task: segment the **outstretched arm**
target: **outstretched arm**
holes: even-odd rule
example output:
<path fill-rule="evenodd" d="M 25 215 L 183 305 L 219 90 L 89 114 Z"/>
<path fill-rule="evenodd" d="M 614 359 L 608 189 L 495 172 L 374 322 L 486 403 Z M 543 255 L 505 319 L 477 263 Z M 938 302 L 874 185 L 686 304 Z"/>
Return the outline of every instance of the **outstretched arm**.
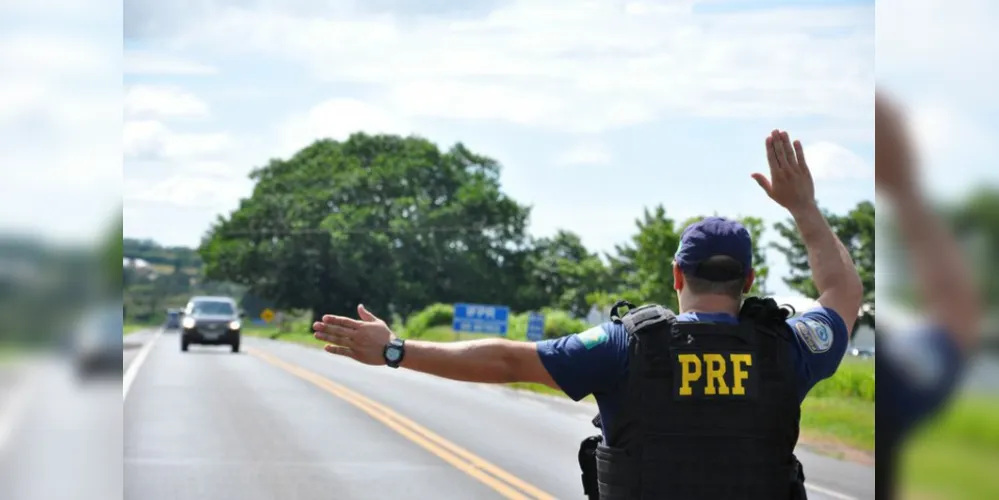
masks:
<path fill-rule="evenodd" d="M 413 340 L 405 342 L 405 355 L 401 367 L 459 381 L 490 383 L 530 382 L 544 384 L 554 388 L 558 388 L 542 363 L 541 358 L 534 343 L 513 341 L 504 339 L 483 339 L 460 342 L 444 343 Z M 327 315 L 313 325 L 316 339 L 332 343 L 324 348 L 327 352 L 348 357 L 368 365 L 385 365 L 384 348 L 396 336 L 387 324 L 360 305 L 357 310 L 361 320 L 341 316 Z"/>
<path fill-rule="evenodd" d="M 543 384 L 556 389 L 560 389 L 543 365 L 535 344 L 531 342 L 514 341 L 505 339 L 482 339 L 476 340 L 442 343 L 415 340 L 406 341 L 406 354 L 401 366 L 413 370 L 455 380 L 472 382 L 495 383 L 529 382 Z"/>
<path fill-rule="evenodd" d="M 577 401 L 591 394 L 609 390 L 617 385 L 627 365 L 627 336 L 620 325 L 605 324 L 577 334 L 535 343 L 498 339 L 488 339 L 442 343 L 414 340 L 407 341 L 401 367 L 459 381 L 490 383 L 528 382 L 542 384 L 562 391 L 571 398 Z M 359 320 L 341 316 L 328 315 L 313 325 L 316 339 L 332 343 L 325 347 L 325 351 L 371 365 L 385 365 L 384 347 L 396 337 L 386 323 L 367 311 L 363 305 L 358 307 Z"/>

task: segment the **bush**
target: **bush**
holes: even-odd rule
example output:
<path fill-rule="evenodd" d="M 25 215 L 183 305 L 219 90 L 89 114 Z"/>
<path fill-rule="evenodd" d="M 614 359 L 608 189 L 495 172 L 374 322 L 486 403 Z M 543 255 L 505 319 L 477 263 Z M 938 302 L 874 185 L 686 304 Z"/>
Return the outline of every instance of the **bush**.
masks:
<path fill-rule="evenodd" d="M 845 358 L 833 376 L 818 383 L 809 393 L 809 397 L 838 397 L 853 398 L 873 403 L 875 399 L 874 361 L 867 359 L 857 359 Z"/>
<path fill-rule="evenodd" d="M 541 313 L 545 315 L 544 336 L 545 339 L 549 339 L 558 338 L 566 335 L 583 332 L 591 327 L 586 320 L 573 318 L 567 311 L 550 309 L 545 308 Z"/>
<path fill-rule="evenodd" d="M 454 314 L 453 305 L 437 303 L 431 305 L 415 314 L 410 317 L 404 328 L 406 336 L 410 338 L 418 338 L 425 332 L 432 327 L 445 326 L 451 326 Z"/>

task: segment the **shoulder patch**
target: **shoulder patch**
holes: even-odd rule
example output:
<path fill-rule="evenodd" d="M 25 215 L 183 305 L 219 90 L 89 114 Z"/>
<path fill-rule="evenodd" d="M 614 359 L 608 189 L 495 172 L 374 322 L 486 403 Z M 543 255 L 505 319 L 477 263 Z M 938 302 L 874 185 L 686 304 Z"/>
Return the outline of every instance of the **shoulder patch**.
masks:
<path fill-rule="evenodd" d="M 818 321 L 811 319 L 804 319 L 794 324 L 794 329 L 797 335 L 810 351 L 817 354 L 826 352 L 832 347 L 833 341 L 833 336 L 831 328 L 827 325 Z"/>
<path fill-rule="evenodd" d="M 607 341 L 609 336 L 602 326 L 597 326 L 583 332 L 577 334 L 577 338 L 581 341 L 586 349 L 589 350 Z"/>
<path fill-rule="evenodd" d="M 944 362 L 938 349 L 920 332 L 908 335 L 888 334 L 883 337 L 885 346 L 882 350 L 886 358 L 902 372 L 907 375 L 912 383 L 922 389 L 929 390 L 941 383 L 945 374 Z"/>

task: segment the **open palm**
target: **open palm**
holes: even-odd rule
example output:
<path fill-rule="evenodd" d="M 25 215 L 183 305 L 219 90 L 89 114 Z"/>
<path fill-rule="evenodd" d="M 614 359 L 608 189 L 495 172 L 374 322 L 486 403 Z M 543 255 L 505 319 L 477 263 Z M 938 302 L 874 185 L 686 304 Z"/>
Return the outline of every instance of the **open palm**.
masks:
<path fill-rule="evenodd" d="M 765 141 L 770 174 L 769 179 L 763 173 L 755 173 L 751 175 L 770 198 L 785 208 L 792 211 L 815 203 L 814 183 L 805 159 L 804 153 L 800 141 L 795 140 L 792 144 L 787 132 L 774 129 Z"/>

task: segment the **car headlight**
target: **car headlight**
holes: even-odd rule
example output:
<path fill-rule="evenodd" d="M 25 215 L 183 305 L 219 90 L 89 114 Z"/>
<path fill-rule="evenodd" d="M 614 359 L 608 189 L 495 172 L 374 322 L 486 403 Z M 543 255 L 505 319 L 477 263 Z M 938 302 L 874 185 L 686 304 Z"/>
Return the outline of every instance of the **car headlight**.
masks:
<path fill-rule="evenodd" d="M 184 328 L 191 329 L 195 327 L 196 325 L 196 320 L 193 318 L 188 317 L 183 320 L 182 324 Z"/>
<path fill-rule="evenodd" d="M 240 329 L 241 325 L 239 321 L 233 321 L 229 323 L 229 329 L 233 330 L 237 330 Z"/>

